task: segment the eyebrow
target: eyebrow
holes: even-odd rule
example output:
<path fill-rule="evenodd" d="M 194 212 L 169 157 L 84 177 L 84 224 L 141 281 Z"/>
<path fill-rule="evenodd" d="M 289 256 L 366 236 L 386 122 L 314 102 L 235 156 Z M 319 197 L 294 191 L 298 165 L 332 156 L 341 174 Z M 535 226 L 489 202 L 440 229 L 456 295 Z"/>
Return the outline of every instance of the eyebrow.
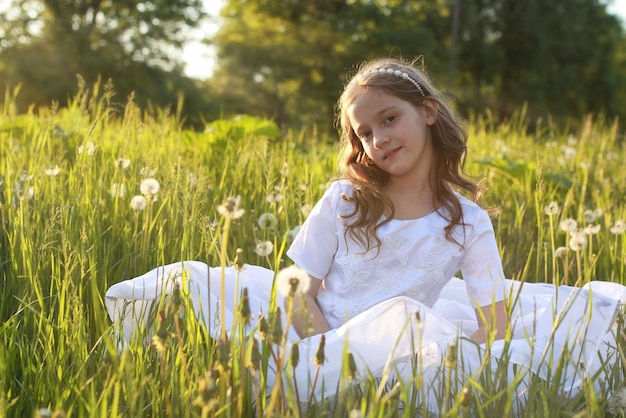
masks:
<path fill-rule="evenodd" d="M 395 109 L 396 107 L 395 105 L 391 105 L 382 109 L 375 114 L 378 116 L 379 116 L 384 113 L 392 109 Z"/>

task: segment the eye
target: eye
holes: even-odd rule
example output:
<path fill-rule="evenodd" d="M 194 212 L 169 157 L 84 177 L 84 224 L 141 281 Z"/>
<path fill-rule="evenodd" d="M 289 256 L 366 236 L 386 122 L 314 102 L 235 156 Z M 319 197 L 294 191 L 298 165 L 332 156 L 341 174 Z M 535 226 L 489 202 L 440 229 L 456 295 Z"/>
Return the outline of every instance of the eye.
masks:
<path fill-rule="evenodd" d="M 384 123 L 387 124 L 392 123 L 396 118 L 396 116 L 394 115 L 389 115 L 384 119 Z"/>
<path fill-rule="evenodd" d="M 362 140 L 366 140 L 367 138 L 371 136 L 371 131 L 362 131 L 364 132 L 360 132 L 357 136 Z"/>

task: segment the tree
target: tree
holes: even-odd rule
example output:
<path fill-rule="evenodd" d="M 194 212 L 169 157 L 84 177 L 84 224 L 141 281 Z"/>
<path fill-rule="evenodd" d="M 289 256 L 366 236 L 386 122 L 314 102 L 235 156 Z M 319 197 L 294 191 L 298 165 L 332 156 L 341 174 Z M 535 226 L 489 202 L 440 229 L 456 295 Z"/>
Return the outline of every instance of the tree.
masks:
<path fill-rule="evenodd" d="M 111 78 L 119 95 L 123 97 L 135 90 L 138 102 L 151 100 L 160 105 L 175 101 L 179 90 L 191 95 L 196 87 L 182 76 L 182 67 L 167 56 L 168 48 L 180 48 L 185 40 L 185 28 L 198 26 L 205 17 L 201 0 L 30 0 L 13 0 L 11 9 L 5 12 L 0 23 L 0 88 L 22 83 L 21 103 L 49 104 L 51 100 L 62 100 L 71 96 L 77 87 L 76 75 L 80 74 L 88 83 L 95 82 L 98 77 Z"/>
<path fill-rule="evenodd" d="M 273 118 L 281 125 L 313 125 L 329 130 L 336 101 L 345 81 L 344 76 L 364 60 L 381 56 L 403 56 L 409 59 L 424 55 L 432 67 L 446 68 L 447 52 L 438 46 L 449 43 L 449 9 L 447 1 L 360 1 L 338 0 L 279 1 L 275 0 L 229 0 L 222 10 L 223 23 L 213 41 L 217 48 L 217 66 L 210 83 L 222 98 L 225 112 L 238 112 L 260 114 Z"/>
<path fill-rule="evenodd" d="M 502 116 L 507 116 L 526 102 L 534 115 L 552 115 L 558 117 L 578 117 L 589 112 L 595 113 L 605 111 L 612 115 L 625 114 L 617 95 L 620 89 L 626 88 L 618 75 L 625 70 L 617 65 L 617 54 L 623 41 L 624 32 L 617 18 L 607 13 L 605 4 L 597 0 L 557 0 L 548 2 L 541 0 L 465 0 L 464 5 L 463 39 L 460 64 L 465 74 L 464 84 L 478 86 L 489 85 L 497 94 L 497 109 Z"/>

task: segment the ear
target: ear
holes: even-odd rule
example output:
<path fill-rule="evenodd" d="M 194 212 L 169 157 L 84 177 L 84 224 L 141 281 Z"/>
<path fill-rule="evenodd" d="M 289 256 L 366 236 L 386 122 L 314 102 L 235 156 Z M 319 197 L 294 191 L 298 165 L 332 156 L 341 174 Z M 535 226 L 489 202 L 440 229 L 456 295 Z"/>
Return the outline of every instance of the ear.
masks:
<path fill-rule="evenodd" d="M 426 122 L 428 126 L 432 126 L 436 122 L 438 115 L 438 102 L 431 99 L 423 99 L 423 106 L 425 113 Z"/>

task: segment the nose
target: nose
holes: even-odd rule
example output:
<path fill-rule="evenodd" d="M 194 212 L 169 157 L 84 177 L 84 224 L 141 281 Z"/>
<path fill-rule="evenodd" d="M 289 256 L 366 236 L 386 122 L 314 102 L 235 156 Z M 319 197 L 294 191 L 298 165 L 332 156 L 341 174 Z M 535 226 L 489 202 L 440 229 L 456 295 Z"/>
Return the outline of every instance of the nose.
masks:
<path fill-rule="evenodd" d="M 373 142 L 374 148 L 378 149 L 382 149 L 382 148 L 385 144 L 389 142 L 389 138 L 388 137 L 384 132 L 380 131 L 378 132 L 374 132 L 373 135 Z"/>

